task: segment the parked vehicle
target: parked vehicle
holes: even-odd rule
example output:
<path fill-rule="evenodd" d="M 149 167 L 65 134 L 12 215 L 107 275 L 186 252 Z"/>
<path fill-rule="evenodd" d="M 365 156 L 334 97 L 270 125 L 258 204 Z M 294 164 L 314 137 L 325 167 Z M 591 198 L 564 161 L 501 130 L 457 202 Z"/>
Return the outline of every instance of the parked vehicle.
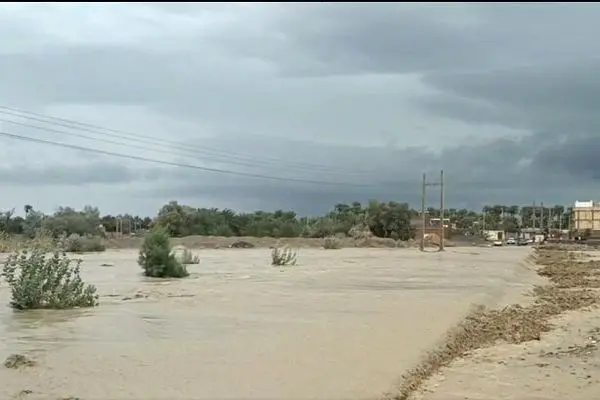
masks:
<path fill-rule="evenodd" d="M 515 245 L 517 244 L 517 240 L 515 238 L 511 237 L 509 237 L 506 242 L 507 245 Z"/>

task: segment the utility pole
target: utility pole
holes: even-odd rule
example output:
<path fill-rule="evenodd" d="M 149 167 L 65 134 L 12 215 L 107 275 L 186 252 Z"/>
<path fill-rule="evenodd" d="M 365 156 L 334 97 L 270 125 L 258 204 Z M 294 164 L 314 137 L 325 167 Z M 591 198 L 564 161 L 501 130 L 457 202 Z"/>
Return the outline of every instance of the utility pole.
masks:
<path fill-rule="evenodd" d="M 485 235 L 486 225 L 486 214 L 485 207 L 482 211 L 482 235 L 486 236 Z"/>
<path fill-rule="evenodd" d="M 422 232 L 420 246 L 420 251 L 424 251 L 425 242 L 425 238 L 426 218 L 425 213 L 426 191 L 426 185 L 427 187 L 426 178 L 426 173 L 423 173 L 422 182 L 422 199 L 421 206 L 422 228 Z"/>
<path fill-rule="evenodd" d="M 440 172 L 440 182 L 432 182 L 428 183 L 425 175 L 427 174 L 423 173 L 422 188 L 422 200 L 421 204 L 422 222 L 422 234 L 420 248 L 421 251 L 424 251 L 425 245 L 426 219 L 425 213 L 426 199 L 426 188 L 429 186 L 440 186 L 440 238 L 439 251 L 444 251 L 444 203 L 445 199 L 444 192 L 444 174 L 442 169 Z"/>
<path fill-rule="evenodd" d="M 544 228 L 544 204 L 542 201 L 540 204 L 541 213 L 540 218 L 540 229 L 543 234 Z"/>
<path fill-rule="evenodd" d="M 444 173 L 442 169 L 440 172 L 440 179 L 439 183 L 440 189 L 440 223 L 441 221 L 440 228 L 440 246 L 439 251 L 444 251 L 444 242 L 445 226 L 444 221 L 445 211 L 444 213 L 445 205 L 444 179 Z"/>
<path fill-rule="evenodd" d="M 561 213 L 560 213 L 558 217 L 559 221 L 558 223 L 559 227 L 559 230 L 562 237 L 562 228 L 563 216 L 564 212 L 563 212 Z"/>
<path fill-rule="evenodd" d="M 536 225 L 536 204 L 534 200 L 532 210 L 532 227 L 535 233 Z"/>

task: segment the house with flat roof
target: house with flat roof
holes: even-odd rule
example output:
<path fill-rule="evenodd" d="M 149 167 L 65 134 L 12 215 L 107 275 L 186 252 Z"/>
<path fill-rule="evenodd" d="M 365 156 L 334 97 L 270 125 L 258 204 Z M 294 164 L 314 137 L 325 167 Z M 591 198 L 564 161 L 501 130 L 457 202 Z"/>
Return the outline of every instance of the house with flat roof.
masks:
<path fill-rule="evenodd" d="M 588 230 L 593 231 L 600 231 L 600 203 L 591 200 L 589 201 L 575 201 L 573 209 L 572 225 L 575 230 L 582 231 Z"/>

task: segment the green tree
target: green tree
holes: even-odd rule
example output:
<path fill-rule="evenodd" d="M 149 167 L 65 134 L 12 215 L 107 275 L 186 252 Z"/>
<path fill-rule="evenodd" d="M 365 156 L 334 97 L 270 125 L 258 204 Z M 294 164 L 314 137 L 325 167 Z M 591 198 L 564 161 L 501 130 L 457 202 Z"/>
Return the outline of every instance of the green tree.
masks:
<path fill-rule="evenodd" d="M 369 227 L 373 234 L 379 237 L 403 240 L 414 238 L 415 231 L 411 224 L 411 216 L 410 207 L 405 203 L 395 203 L 397 202 L 381 203 L 372 201 L 369 205 L 368 213 L 369 217 L 368 221 Z"/>
<path fill-rule="evenodd" d="M 47 254 L 48 248 L 36 245 L 35 241 L 28 245 L 26 249 L 15 252 L 8 257 L 4 264 L 1 275 L 5 278 L 11 289 L 11 300 L 10 305 L 14 308 L 21 310 L 34 309 L 65 309 L 79 307 L 92 307 L 98 305 L 98 297 L 95 286 L 85 284 L 80 277 L 80 268 L 81 260 L 70 259 L 59 246 L 52 249 L 52 255 Z"/>
<path fill-rule="evenodd" d="M 81 211 L 77 211 L 70 207 L 59 207 L 57 211 L 51 216 L 43 219 L 42 227 L 46 229 L 56 236 L 63 235 L 69 235 L 76 234 L 81 236 L 90 235 L 101 235 L 102 233 L 100 228 L 101 224 L 100 212 L 96 207 L 87 206 Z"/>
<path fill-rule="evenodd" d="M 147 235 L 141 247 L 138 260 L 138 264 L 142 267 L 145 275 L 149 277 L 164 278 L 170 277 L 175 278 L 182 278 L 189 275 L 185 266 L 176 259 L 174 254 L 171 253 L 171 247 L 168 232 L 162 228 L 156 228 Z"/>

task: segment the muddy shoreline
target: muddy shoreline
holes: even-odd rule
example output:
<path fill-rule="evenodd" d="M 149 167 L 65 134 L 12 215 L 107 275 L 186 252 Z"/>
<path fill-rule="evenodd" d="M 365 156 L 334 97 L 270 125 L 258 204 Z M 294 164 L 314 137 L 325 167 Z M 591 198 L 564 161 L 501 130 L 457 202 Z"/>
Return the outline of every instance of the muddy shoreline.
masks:
<path fill-rule="evenodd" d="M 537 399 L 582 399 L 600 398 L 600 313 L 597 308 L 600 301 L 600 269 L 599 252 L 589 249 L 584 250 L 571 247 L 554 245 L 536 249 L 527 262 L 545 281 L 529 292 L 528 301 L 512 302 L 499 309 L 481 309 L 473 312 L 447 335 L 440 345 L 424 357 L 421 363 L 406 374 L 395 392 L 391 392 L 387 397 L 399 400 L 429 400 Z"/>

